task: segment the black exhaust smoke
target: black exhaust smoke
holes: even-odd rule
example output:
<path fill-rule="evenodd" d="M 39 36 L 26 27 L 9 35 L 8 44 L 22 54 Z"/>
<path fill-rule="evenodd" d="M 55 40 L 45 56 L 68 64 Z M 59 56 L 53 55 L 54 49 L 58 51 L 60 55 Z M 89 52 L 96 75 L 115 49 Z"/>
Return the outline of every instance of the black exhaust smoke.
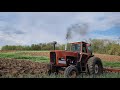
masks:
<path fill-rule="evenodd" d="M 75 35 L 86 36 L 87 35 L 89 27 L 89 24 L 87 23 L 75 23 L 77 24 L 72 24 L 67 30 L 66 37 L 67 43 L 65 45 L 65 50 L 67 50 L 67 46 L 68 40 L 72 39 L 72 38 L 76 36 L 73 36 L 73 33 L 77 34 Z"/>
<path fill-rule="evenodd" d="M 71 39 L 73 39 L 71 38 L 75 36 L 72 36 L 72 32 L 73 33 L 83 36 L 86 36 L 88 32 L 89 27 L 88 23 L 78 23 L 71 25 L 67 30 L 66 37 L 67 41 Z"/>

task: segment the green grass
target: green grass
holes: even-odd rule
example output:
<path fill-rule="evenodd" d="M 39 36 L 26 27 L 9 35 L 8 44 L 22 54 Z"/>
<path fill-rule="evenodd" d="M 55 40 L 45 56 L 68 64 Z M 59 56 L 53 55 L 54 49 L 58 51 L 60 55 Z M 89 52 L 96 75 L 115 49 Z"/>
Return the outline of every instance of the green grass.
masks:
<path fill-rule="evenodd" d="M 14 75 L 9 74 L 1 76 L 0 77 L 1 78 L 64 78 L 64 75 L 57 75 L 53 74 L 49 76 L 50 75 L 44 74 L 24 74 Z M 81 78 L 120 78 L 120 73 L 103 73 L 103 74 L 98 76 L 92 75 L 90 75 L 82 74 L 77 77 L 78 79 Z"/>
<path fill-rule="evenodd" d="M 0 76 L 0 78 L 64 78 L 64 76 L 62 75 L 53 75 L 55 74 L 48 76 L 50 75 L 44 74 L 26 74 L 14 75 L 8 74 L 6 75 Z"/>
<path fill-rule="evenodd" d="M 113 73 L 104 73 L 100 75 L 90 75 L 82 74 L 77 77 L 78 78 L 120 78 L 120 73 L 115 73 L 111 72 Z"/>
<path fill-rule="evenodd" d="M 27 60 L 28 60 L 36 62 L 49 62 L 49 58 L 44 56 L 32 56 L 24 55 L 17 53 L 0 53 L 0 58 L 11 58 L 16 59 L 20 60 L 18 59 L 22 60 L 20 59 Z"/>
<path fill-rule="evenodd" d="M 120 62 L 113 62 L 103 61 L 103 66 L 106 67 L 112 67 L 110 68 L 115 67 L 120 67 Z"/>

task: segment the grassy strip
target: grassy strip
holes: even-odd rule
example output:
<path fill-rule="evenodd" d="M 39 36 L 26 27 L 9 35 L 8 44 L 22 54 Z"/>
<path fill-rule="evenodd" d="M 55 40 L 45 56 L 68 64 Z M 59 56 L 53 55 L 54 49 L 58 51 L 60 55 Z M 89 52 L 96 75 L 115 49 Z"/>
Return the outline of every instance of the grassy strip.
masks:
<path fill-rule="evenodd" d="M 0 78 L 64 78 L 64 75 L 57 75 L 53 74 L 49 76 L 50 75 L 44 74 L 24 74 L 16 75 L 6 74 L 8 75 L 0 76 Z M 92 75 L 87 75 L 83 74 L 82 76 L 82 74 L 77 77 L 78 78 L 120 78 L 120 73 L 105 73 L 103 74 L 98 76 Z"/>
<path fill-rule="evenodd" d="M 104 73 L 100 75 L 90 75 L 82 74 L 77 77 L 78 78 L 120 78 L 120 73 L 115 73 L 111 72 L 113 73 Z"/>
<path fill-rule="evenodd" d="M 48 57 L 40 56 L 32 56 L 22 55 L 14 53 L 1 53 L 0 56 L 0 58 L 8 58 L 19 59 L 28 60 L 36 62 L 49 62 L 49 58 Z"/>
<path fill-rule="evenodd" d="M 103 66 L 106 67 L 112 67 L 110 68 L 116 67 L 120 67 L 120 62 L 113 62 L 107 61 L 103 61 Z"/>

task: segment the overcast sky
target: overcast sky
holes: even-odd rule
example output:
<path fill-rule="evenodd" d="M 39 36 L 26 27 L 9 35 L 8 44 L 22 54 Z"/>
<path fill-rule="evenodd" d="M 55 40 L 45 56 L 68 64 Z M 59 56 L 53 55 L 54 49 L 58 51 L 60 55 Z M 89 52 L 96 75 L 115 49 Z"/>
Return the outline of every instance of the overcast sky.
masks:
<path fill-rule="evenodd" d="M 119 36 L 120 38 L 120 13 L 118 12 L 0 12 L 0 46 L 7 45 L 30 45 L 34 43 L 49 42 L 55 41 L 55 40 L 59 43 L 65 43 L 65 37 L 68 27 L 72 26 L 71 25 L 71 24 L 80 23 L 87 23 L 89 27 L 86 35 L 84 36 L 80 36 L 82 35 L 75 34 L 73 39 L 69 42 L 76 41 L 81 41 L 85 40 L 89 38 L 108 39 L 114 40 L 118 39 Z"/>

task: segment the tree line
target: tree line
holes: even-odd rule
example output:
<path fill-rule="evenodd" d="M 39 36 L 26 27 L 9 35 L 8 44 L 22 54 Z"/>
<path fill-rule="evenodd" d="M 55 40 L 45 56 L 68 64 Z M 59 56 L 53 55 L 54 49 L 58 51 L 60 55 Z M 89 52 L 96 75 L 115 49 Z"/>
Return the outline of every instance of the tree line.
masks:
<path fill-rule="evenodd" d="M 40 51 L 43 50 L 41 51 L 46 50 L 54 50 L 53 45 L 52 43 L 39 43 L 40 44 L 25 45 L 27 46 L 19 45 L 6 45 L 1 48 L 1 50 L 36 50 Z M 57 50 L 63 50 L 64 49 L 64 45 L 62 44 L 57 44 L 56 47 Z"/>
<path fill-rule="evenodd" d="M 119 40 L 117 41 L 108 40 L 106 39 L 107 40 L 103 39 L 105 40 L 97 39 L 90 39 L 89 42 L 91 43 L 92 47 L 94 53 L 106 54 L 115 55 L 119 55 L 120 57 L 120 41 Z"/>
<path fill-rule="evenodd" d="M 119 55 L 120 57 L 120 44 L 116 41 L 107 40 L 103 39 L 105 40 L 99 39 L 90 39 L 86 41 L 90 43 L 92 47 L 92 51 L 95 53 L 106 54 L 115 55 Z M 33 44 L 28 46 L 16 45 L 6 45 L 2 47 L 2 50 L 36 50 L 40 51 L 43 50 L 41 51 L 46 50 L 53 50 L 54 48 L 53 49 L 53 44 L 51 43 L 40 43 L 38 44 Z M 65 44 L 57 44 L 56 46 L 56 50 L 64 50 L 65 48 Z M 70 50 L 70 44 L 67 45 L 67 50 Z"/>

